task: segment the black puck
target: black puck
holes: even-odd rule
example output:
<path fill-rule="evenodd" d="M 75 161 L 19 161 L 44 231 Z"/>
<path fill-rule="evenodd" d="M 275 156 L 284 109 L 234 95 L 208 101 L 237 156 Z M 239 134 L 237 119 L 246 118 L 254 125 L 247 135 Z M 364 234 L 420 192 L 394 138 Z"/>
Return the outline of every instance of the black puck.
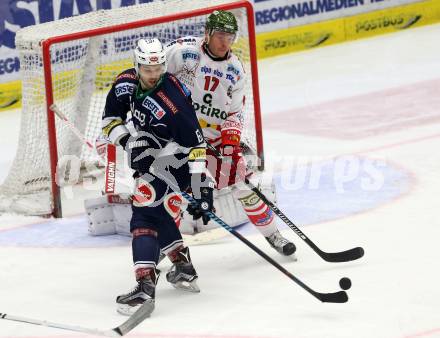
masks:
<path fill-rule="evenodd" d="M 347 290 L 351 288 L 351 284 L 352 284 L 350 279 L 346 277 L 344 277 L 340 279 L 339 283 L 340 287 L 344 290 Z"/>

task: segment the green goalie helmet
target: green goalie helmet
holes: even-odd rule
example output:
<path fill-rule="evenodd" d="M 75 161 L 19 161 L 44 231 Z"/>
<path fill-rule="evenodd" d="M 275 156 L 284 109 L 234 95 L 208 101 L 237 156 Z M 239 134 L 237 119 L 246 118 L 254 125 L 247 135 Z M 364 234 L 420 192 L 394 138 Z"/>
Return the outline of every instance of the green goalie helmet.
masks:
<path fill-rule="evenodd" d="M 235 17 L 231 12 L 220 10 L 214 10 L 208 17 L 206 24 L 206 28 L 209 33 L 211 33 L 215 30 L 229 33 L 236 34 L 238 30 L 238 26 L 237 21 Z"/>

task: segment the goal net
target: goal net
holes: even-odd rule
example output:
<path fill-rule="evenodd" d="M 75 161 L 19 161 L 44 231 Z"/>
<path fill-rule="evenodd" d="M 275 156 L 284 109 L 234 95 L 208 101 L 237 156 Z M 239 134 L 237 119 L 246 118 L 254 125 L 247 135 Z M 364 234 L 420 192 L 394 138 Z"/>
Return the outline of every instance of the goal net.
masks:
<path fill-rule="evenodd" d="M 186 36 L 203 36 L 206 18 L 215 9 L 231 10 L 239 22 L 239 38 L 232 51 L 242 60 L 247 75 L 244 137 L 261 158 L 263 157 L 256 62 L 253 10 L 249 2 L 225 0 L 212 1 L 200 0 L 164 0 L 110 10 L 102 10 L 43 24 L 27 27 L 18 31 L 16 37 L 16 45 L 20 56 L 22 84 L 22 113 L 18 149 L 10 171 L 0 188 L 0 210 L 33 215 L 48 215 L 61 216 L 60 185 L 79 183 L 65 177 L 66 168 L 60 169 L 63 165 L 63 159 L 75 157 L 79 160 L 80 168 L 70 168 L 71 172 L 80 171 L 85 175 L 93 176 L 104 169 L 96 165 L 96 154 L 83 144 L 62 121 L 58 120 L 49 108 L 54 102 L 92 144 L 101 133 L 101 118 L 107 94 L 117 74 L 126 69 L 133 67 L 132 52 L 139 38 L 157 37 L 165 44 L 172 40 Z"/>

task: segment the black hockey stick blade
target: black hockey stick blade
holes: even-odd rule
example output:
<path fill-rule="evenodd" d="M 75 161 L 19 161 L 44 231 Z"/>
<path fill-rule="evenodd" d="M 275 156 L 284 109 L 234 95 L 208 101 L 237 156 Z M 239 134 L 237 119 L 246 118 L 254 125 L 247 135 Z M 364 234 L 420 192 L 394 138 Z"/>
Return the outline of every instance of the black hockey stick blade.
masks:
<path fill-rule="evenodd" d="M 356 247 L 345 251 L 329 253 L 323 251 L 291 221 L 278 207 L 269 200 L 268 200 L 266 196 L 246 178 L 245 183 L 275 214 L 291 229 L 319 255 L 323 260 L 330 262 L 345 262 L 355 260 L 361 258 L 364 254 L 364 249 L 360 247 Z"/>
<path fill-rule="evenodd" d="M 325 252 L 319 249 L 316 251 L 320 257 L 329 262 L 346 262 L 356 260 L 364 256 L 364 249 L 361 247 L 356 247 L 345 251 L 337 252 Z"/>
<path fill-rule="evenodd" d="M 339 292 L 331 293 L 317 293 L 316 297 L 320 300 L 320 301 L 330 303 L 344 303 L 348 301 L 348 296 L 346 292 L 344 291 L 337 291 Z"/>

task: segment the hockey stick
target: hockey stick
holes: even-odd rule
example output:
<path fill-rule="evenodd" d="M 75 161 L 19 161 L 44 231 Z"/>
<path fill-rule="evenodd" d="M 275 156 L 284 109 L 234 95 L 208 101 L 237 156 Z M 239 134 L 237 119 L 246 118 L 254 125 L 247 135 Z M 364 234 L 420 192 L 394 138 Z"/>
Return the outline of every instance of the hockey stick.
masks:
<path fill-rule="evenodd" d="M 245 182 L 248 187 L 260 197 L 263 202 L 268 205 L 271 210 L 286 224 L 324 260 L 330 262 L 346 262 L 355 260 L 363 257 L 364 253 L 364 249 L 361 247 L 357 247 L 343 251 L 339 252 L 324 252 L 309 239 L 284 213 L 274 204 L 256 187 L 245 177 Z"/>
<path fill-rule="evenodd" d="M 29 318 L 19 316 L 15 316 L 4 313 L 0 313 L 0 319 L 8 320 L 13 321 L 42 326 L 60 329 L 88 334 L 92 335 L 96 335 L 108 337 L 119 337 L 123 336 L 129 332 L 137 326 L 151 314 L 151 310 L 148 305 L 150 304 L 144 304 L 122 324 L 112 329 L 103 330 L 88 328 L 66 324 L 52 322 L 48 321 Z"/>
<path fill-rule="evenodd" d="M 93 151 L 95 151 L 95 149 L 94 145 L 87 140 L 81 133 L 78 129 L 66 116 L 58 107 L 56 104 L 51 104 L 50 109 L 66 124 L 75 135 Z M 103 160 L 101 158 L 101 164 L 105 164 Z"/>
<path fill-rule="evenodd" d="M 0 313 L 0 319 L 13 321 L 36 325 L 49 327 L 95 335 L 110 337 L 118 337 L 123 336 L 137 326 L 151 314 L 151 310 L 147 304 L 142 306 L 123 323 L 116 328 L 105 330 L 101 330 L 59 323 L 11 315 L 4 313 Z M 95 149 L 93 145 L 85 139 L 85 138 L 57 107 L 56 105 L 52 105 L 51 108 L 70 128 L 90 149 Z"/>
<path fill-rule="evenodd" d="M 300 280 L 278 263 L 256 246 L 235 230 L 212 212 L 204 212 L 212 219 L 255 252 L 280 271 L 297 284 L 316 298 L 322 302 L 335 303 L 344 303 L 348 301 L 348 294 L 344 291 L 339 291 L 332 293 L 321 293 L 312 289 Z M 159 170 L 157 171 L 154 170 L 154 175 L 166 183 L 175 191 L 180 193 L 188 202 L 197 205 L 198 203 L 193 197 L 186 192 L 180 190 L 178 186 L 162 175 L 161 175 Z"/>
<path fill-rule="evenodd" d="M 107 163 L 105 163 L 95 146 L 85 138 L 81 132 L 67 117 L 56 104 L 52 104 L 50 107 L 61 120 L 78 138 L 82 142 L 94 153 L 96 158 L 101 164 L 105 166 L 105 190 L 105 194 L 111 194 L 115 192 L 116 177 L 114 173 L 121 173 L 120 169 L 116 167 L 116 148 L 113 144 L 109 144 L 107 148 Z M 218 228 L 209 230 L 194 234 L 195 235 L 188 235 L 182 234 L 187 244 L 194 245 L 201 244 L 224 237 L 226 235 L 220 227 Z M 109 167 L 115 168 L 113 172 L 110 172 Z"/>
<path fill-rule="evenodd" d="M 212 212 L 206 212 L 211 219 L 215 221 L 250 248 L 276 268 L 316 298 L 322 302 L 337 303 L 344 303 L 348 301 L 348 294 L 344 291 L 340 291 L 332 293 L 322 293 L 315 291 L 306 285 L 269 256 L 227 224 Z M 185 192 L 180 191 L 179 187 L 162 175 L 160 175 L 160 170 L 154 172 L 155 176 L 162 180 L 166 183 L 175 191 L 181 192 L 182 196 L 191 203 L 197 204 L 197 202 L 192 196 Z M 69 123 L 70 128 L 76 129 L 75 133 L 81 140 L 86 141 L 82 134 L 79 132 L 73 124 Z M 51 108 L 52 109 L 58 109 L 54 104 Z M 64 121 L 68 121 L 67 119 L 63 119 Z"/>
<path fill-rule="evenodd" d="M 356 247 L 345 251 L 337 252 L 327 252 L 323 251 L 317 246 L 311 240 L 273 203 L 254 185 L 246 178 L 245 178 L 244 182 L 250 190 L 251 190 L 291 229 L 319 255 L 323 259 L 328 262 L 346 262 L 355 260 L 363 257 L 364 253 L 364 249 L 361 247 Z M 207 141 L 206 142 L 209 149 L 213 151 L 216 156 L 221 159 L 223 158 L 220 152 Z"/>
<path fill-rule="evenodd" d="M 335 303 L 344 303 L 348 301 L 348 294 L 344 291 L 340 291 L 332 293 L 321 293 L 316 291 L 312 289 L 300 280 L 256 246 L 235 230 L 227 224 L 212 212 L 205 212 L 209 217 L 216 222 L 246 245 L 293 281 L 312 295 L 316 298 L 322 302 Z M 194 198 L 187 193 L 182 191 L 181 195 L 191 203 L 197 203 Z"/>
<path fill-rule="evenodd" d="M 69 128 L 92 152 L 96 154 L 96 158 L 101 165 L 105 166 L 105 194 L 111 194 L 115 192 L 115 174 L 120 171 L 116 167 L 116 147 L 112 144 L 107 144 L 107 157 L 106 155 L 107 164 L 103 159 L 99 153 L 97 149 L 92 143 L 88 141 L 80 131 L 67 117 L 59 108 L 56 104 L 52 104 L 50 108 Z M 110 167 L 113 170 L 109 170 Z"/>

